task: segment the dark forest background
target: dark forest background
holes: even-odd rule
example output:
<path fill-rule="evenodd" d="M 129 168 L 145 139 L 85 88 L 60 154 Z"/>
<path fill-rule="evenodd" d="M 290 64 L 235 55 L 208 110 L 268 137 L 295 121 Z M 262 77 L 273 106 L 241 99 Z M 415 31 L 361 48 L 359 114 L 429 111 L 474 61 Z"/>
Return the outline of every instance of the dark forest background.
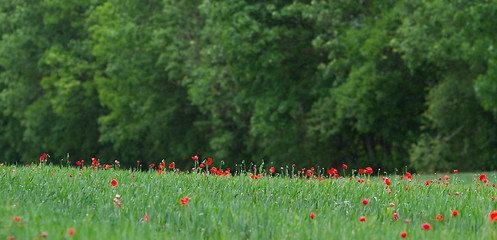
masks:
<path fill-rule="evenodd" d="M 496 169 L 497 158 L 497 1 L 408 0 L 392 1 L 381 0 L 361 1 L 337 0 L 324 1 L 172 0 L 0 0 L 0 162 L 23 163 L 37 161 L 41 153 L 48 153 L 55 162 L 69 155 L 74 161 L 96 157 L 103 162 L 118 160 L 125 166 L 135 166 L 138 159 L 144 164 L 166 160 L 181 168 L 194 166 L 191 156 L 198 155 L 201 160 L 211 156 L 216 163 L 224 162 L 226 166 L 247 162 L 272 164 L 278 166 L 297 164 L 309 166 L 336 167 L 344 163 L 352 167 L 367 166 L 388 171 L 408 167 L 419 171 Z"/>

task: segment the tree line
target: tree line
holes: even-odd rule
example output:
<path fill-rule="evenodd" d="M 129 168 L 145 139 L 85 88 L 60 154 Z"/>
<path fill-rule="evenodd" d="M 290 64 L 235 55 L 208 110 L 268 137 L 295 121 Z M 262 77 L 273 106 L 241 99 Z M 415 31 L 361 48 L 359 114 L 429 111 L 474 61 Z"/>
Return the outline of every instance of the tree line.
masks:
<path fill-rule="evenodd" d="M 135 166 L 137 161 L 147 164 L 164 159 L 182 168 L 194 166 L 190 156 L 209 157 L 226 166 L 249 162 L 279 166 L 294 164 L 333 167 L 346 163 L 350 166 L 369 166 L 390 171 L 407 167 L 420 171 L 494 169 L 497 158 L 497 4 L 493 1 L 406 0 L 394 1 L 377 0 L 367 1 L 330 0 L 325 1 L 175 0 L 59 0 L 43 1 L 21 0 L 0 0 L 0 162 L 33 162 L 42 153 L 48 153 L 55 161 L 69 157 L 75 161 L 95 157 L 110 163 L 116 159 L 126 166 Z"/>

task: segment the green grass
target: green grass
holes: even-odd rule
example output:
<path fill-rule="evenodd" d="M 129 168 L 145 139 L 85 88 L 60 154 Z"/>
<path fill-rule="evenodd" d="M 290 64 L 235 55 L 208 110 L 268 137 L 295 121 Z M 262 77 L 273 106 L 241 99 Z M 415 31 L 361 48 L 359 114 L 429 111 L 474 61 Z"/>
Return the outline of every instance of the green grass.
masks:
<path fill-rule="evenodd" d="M 17 239 L 42 239 L 40 232 L 46 232 L 49 239 L 277 239 L 399 239 L 402 231 L 408 232 L 407 239 L 497 239 L 497 224 L 489 222 L 489 213 L 497 209 L 497 201 L 490 198 L 497 195 L 495 187 L 487 186 L 472 179 L 480 174 L 449 174 L 449 185 L 435 184 L 424 186 L 416 181 L 434 180 L 446 174 L 413 176 L 413 181 L 401 180 L 399 176 L 387 176 L 391 179 L 390 194 L 381 178 L 370 178 L 371 182 L 359 183 L 355 177 L 351 182 L 349 178 L 317 180 L 266 176 L 258 179 L 252 179 L 246 175 L 223 177 L 211 175 L 166 173 L 159 175 L 155 172 L 135 172 L 123 170 L 84 170 L 41 165 L 26 167 L 0 167 L 0 226 L 0 240 L 13 236 Z M 121 196 L 122 207 L 118 208 L 113 200 L 117 193 Z M 180 198 L 191 197 L 189 205 L 180 205 Z M 496 175 L 487 173 L 490 185 L 496 182 Z M 420 227 L 424 223 L 431 223 L 432 231 L 426 231 Z M 111 179 L 116 179 L 119 183 L 117 187 L 110 186 Z M 76 232 L 71 238 L 67 232 L 69 228 L 74 228 Z M 435 219 L 439 213 L 445 218 L 438 223 Z M 393 213 L 399 213 L 399 221 L 393 221 Z M 452 218 L 452 210 L 459 210 L 459 215 Z M 366 222 L 359 222 L 359 216 L 366 216 Z M 366 206 L 361 203 L 365 197 L 370 203 Z M 20 216 L 21 222 L 14 222 L 14 216 Z M 317 215 L 314 219 L 309 218 L 312 211 Z M 149 214 L 149 223 L 142 218 Z M 460 191 L 459 197 L 453 194 Z"/>

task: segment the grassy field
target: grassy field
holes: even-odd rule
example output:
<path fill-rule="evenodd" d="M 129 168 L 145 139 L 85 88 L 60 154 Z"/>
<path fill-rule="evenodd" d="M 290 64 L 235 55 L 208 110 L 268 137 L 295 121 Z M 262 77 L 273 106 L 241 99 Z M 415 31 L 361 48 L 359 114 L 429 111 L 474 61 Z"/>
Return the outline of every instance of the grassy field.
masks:
<path fill-rule="evenodd" d="M 412 183 L 398 175 L 388 175 L 390 186 L 377 173 L 350 178 L 350 168 L 346 176 L 334 179 L 324 176 L 323 180 L 300 176 L 296 178 L 281 176 L 271 177 L 269 172 L 256 179 L 247 174 L 234 176 L 219 176 L 215 174 L 193 174 L 170 170 L 160 174 L 156 171 L 145 172 L 110 169 L 86 169 L 39 165 L 27 166 L 6 166 L 0 168 L 0 232 L 0 239 L 41 239 L 45 236 L 49 239 L 272 239 L 400 239 L 403 231 L 407 233 L 406 239 L 497 239 L 497 223 L 489 221 L 491 212 L 497 209 L 496 188 L 491 185 L 497 181 L 494 173 L 486 173 L 489 185 L 479 181 L 480 174 L 457 173 L 419 176 L 413 174 Z M 421 226 L 426 223 L 430 224 L 432 230 L 424 230 Z M 443 220 L 436 221 L 437 215 L 443 215 Z M 182 205 L 186 196 L 190 199 L 187 204 Z M 115 187 L 111 183 L 114 178 L 118 182 Z M 369 204 L 363 205 L 363 199 L 367 199 Z M 453 210 L 458 210 L 458 215 L 454 217 Z M 358 221 L 364 215 L 365 222 Z M 427 180 L 434 180 L 427 186 Z M 394 221 L 395 212 L 399 217 Z M 449 180 L 443 180 L 446 174 Z"/>

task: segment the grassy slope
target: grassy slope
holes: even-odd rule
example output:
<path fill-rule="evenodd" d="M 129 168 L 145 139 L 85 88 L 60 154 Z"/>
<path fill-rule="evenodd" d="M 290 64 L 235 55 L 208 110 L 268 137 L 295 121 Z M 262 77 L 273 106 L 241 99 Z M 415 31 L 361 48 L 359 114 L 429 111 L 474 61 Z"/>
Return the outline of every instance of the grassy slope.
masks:
<path fill-rule="evenodd" d="M 75 168 L 41 167 L 36 166 L 34 172 L 32 167 L 5 167 L 0 169 L 0 226 L 0 240 L 13 236 L 20 239 L 41 238 L 40 231 L 47 232 L 49 239 L 68 239 L 67 230 L 72 227 L 77 231 L 72 239 L 197 239 L 201 238 L 216 239 L 338 239 L 399 239 L 401 231 L 407 231 L 408 238 L 427 239 L 497 239 L 497 224 L 489 223 L 489 213 L 497 208 L 497 201 L 490 196 L 497 196 L 496 188 L 483 186 L 479 181 L 473 181 L 474 174 L 450 174 L 449 185 L 433 184 L 424 187 L 415 180 L 435 179 L 439 176 L 415 176 L 411 183 L 396 176 L 390 176 L 392 193 L 388 193 L 384 182 L 377 178 L 370 183 L 358 183 L 356 179 L 328 180 L 323 181 L 264 177 L 256 180 L 246 176 L 227 177 L 205 176 L 198 174 L 174 174 L 170 173 L 159 175 L 155 172 L 133 172 L 118 170 L 80 170 Z M 121 195 L 122 207 L 118 208 L 113 200 L 116 194 Z M 425 231 L 419 226 L 423 223 L 431 223 L 432 231 Z M 186 197 L 192 198 L 187 206 L 182 206 L 179 199 Z M 434 221 L 437 214 L 442 214 L 445 218 L 440 222 Z M 112 179 L 117 179 L 120 185 L 113 187 L 110 183 Z M 399 213 L 399 221 L 392 221 L 394 212 Z M 453 218 L 451 214 L 456 208 L 460 215 Z M 150 222 L 145 222 L 142 218 L 145 214 L 149 215 Z M 490 184 L 496 181 L 495 174 L 489 177 Z M 371 203 L 365 206 L 361 203 L 365 197 Z M 22 217 L 20 223 L 13 221 L 14 216 Z M 366 222 L 358 222 L 360 216 L 366 216 Z M 310 212 L 316 213 L 315 219 L 310 218 Z M 404 219 L 411 219 L 411 223 L 405 223 Z M 461 192 L 459 196 L 453 195 L 456 191 Z"/>

